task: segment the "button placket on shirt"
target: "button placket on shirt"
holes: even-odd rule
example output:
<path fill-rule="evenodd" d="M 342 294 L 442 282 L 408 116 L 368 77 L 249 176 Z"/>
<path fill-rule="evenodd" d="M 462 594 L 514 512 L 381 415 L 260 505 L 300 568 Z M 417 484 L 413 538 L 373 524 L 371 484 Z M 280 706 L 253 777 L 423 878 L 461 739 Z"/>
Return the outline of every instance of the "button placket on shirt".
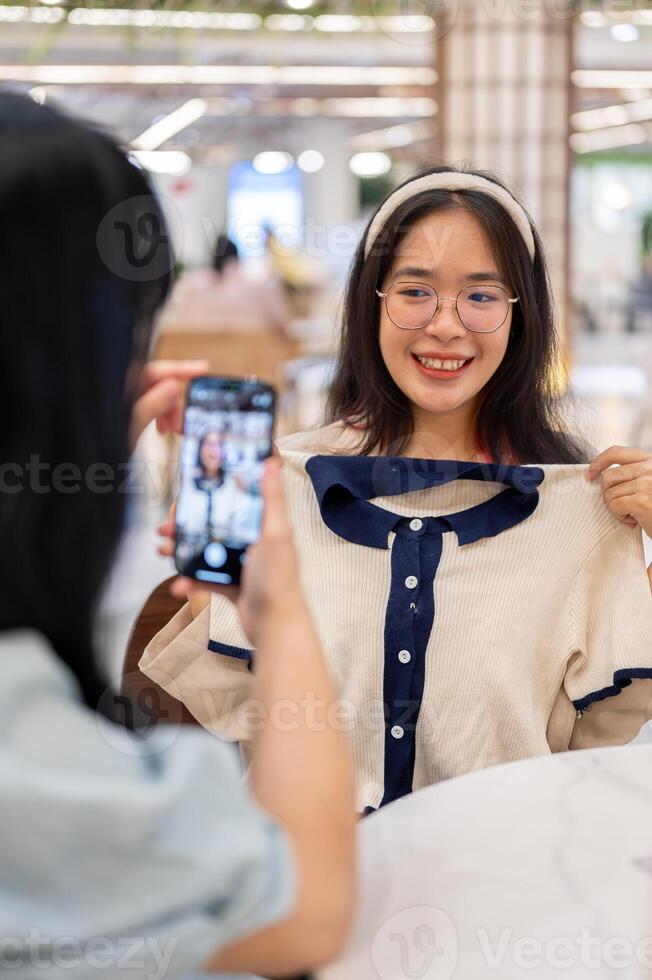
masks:
<path fill-rule="evenodd" d="M 422 583 L 421 544 L 427 529 L 427 521 L 417 518 L 402 520 L 395 530 L 395 537 L 392 549 L 392 582 L 385 638 L 385 701 L 388 707 L 386 719 L 385 760 L 386 773 L 402 774 L 409 773 L 414 752 L 415 730 L 419 704 L 412 696 L 413 676 L 420 654 L 417 648 L 415 629 Z M 385 790 L 393 798 L 403 792 L 396 792 L 393 785 L 386 785 Z"/>
<path fill-rule="evenodd" d="M 435 460 L 424 467 L 424 462 L 390 458 L 346 457 L 316 456 L 305 464 L 317 495 L 322 519 L 331 531 L 353 544 L 390 550 L 390 587 L 385 616 L 383 697 L 393 717 L 386 720 L 383 805 L 411 791 L 415 764 L 415 729 L 425 687 L 426 652 L 438 612 L 435 606 L 435 583 L 442 555 L 445 532 L 454 532 L 458 547 L 500 533 L 526 520 L 536 509 L 539 499 L 537 488 L 544 478 L 543 470 L 531 467 L 504 467 Z M 474 508 L 437 517 L 404 517 L 371 503 L 372 498 L 445 485 L 459 479 L 482 481 L 493 478 L 508 488 Z M 404 696 L 407 690 L 407 703 L 417 705 L 409 726 L 401 723 L 392 706 L 392 698 Z M 394 725 L 405 729 L 401 738 L 390 735 Z M 414 575 L 418 580 L 411 590 L 405 585 L 406 579 Z M 409 554 L 407 539 L 420 546 Z M 526 476 L 530 479 L 525 488 L 520 481 Z M 387 536 L 394 533 L 391 546 Z M 426 541 L 417 540 L 426 533 Z"/>
<path fill-rule="evenodd" d="M 387 706 L 385 746 L 385 789 L 382 805 L 411 791 L 416 747 L 416 729 L 423 695 L 426 650 L 435 618 L 434 583 L 443 550 L 443 532 L 450 529 L 443 518 L 404 518 L 395 528 L 395 536 L 392 548 L 392 579 L 386 619 L 384 697 Z M 412 578 L 418 581 L 410 587 L 406 581 Z"/>

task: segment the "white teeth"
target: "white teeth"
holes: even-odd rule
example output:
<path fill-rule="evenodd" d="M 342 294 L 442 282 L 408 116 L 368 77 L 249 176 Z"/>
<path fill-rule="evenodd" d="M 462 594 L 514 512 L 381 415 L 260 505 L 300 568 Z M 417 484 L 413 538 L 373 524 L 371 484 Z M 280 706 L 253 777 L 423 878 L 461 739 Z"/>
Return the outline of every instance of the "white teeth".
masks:
<path fill-rule="evenodd" d="M 448 360 L 444 361 L 437 359 L 426 358 L 417 356 L 417 359 L 426 367 L 432 369 L 453 371 L 458 369 L 466 363 L 466 360 Z"/>

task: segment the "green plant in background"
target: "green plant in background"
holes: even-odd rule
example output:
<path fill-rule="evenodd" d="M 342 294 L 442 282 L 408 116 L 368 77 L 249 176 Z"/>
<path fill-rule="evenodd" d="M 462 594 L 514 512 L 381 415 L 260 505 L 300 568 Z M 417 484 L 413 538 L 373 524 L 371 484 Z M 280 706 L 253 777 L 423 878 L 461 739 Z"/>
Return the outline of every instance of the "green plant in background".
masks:
<path fill-rule="evenodd" d="M 643 259 L 652 256 L 652 211 L 648 211 L 643 215 L 641 229 L 641 252 Z"/>
<path fill-rule="evenodd" d="M 362 212 L 375 209 L 386 196 L 390 193 L 394 186 L 395 182 L 390 174 L 386 174 L 378 177 L 371 177 L 359 178 L 358 185 L 358 190 L 359 206 Z"/>

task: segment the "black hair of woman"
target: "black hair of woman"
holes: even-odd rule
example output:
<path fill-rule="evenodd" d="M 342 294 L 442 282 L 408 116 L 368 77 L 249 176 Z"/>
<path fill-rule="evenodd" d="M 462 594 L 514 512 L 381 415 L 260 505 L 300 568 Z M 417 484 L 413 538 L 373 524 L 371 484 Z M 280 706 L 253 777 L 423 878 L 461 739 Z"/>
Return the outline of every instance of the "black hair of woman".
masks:
<path fill-rule="evenodd" d="M 214 250 L 213 257 L 213 268 L 217 273 L 222 273 L 227 264 L 239 261 L 239 254 L 237 246 L 226 234 L 220 234 L 217 239 Z"/>
<path fill-rule="evenodd" d="M 5 485 L 0 500 L 0 533 L 4 557 L 0 596 L 0 630 L 28 628 L 40 631 L 76 676 L 87 704 L 96 709 L 106 685 L 94 663 L 94 614 L 123 529 L 127 501 L 130 422 L 143 367 L 149 351 L 154 314 L 168 294 L 174 261 L 161 210 L 144 174 L 109 137 L 16 93 L 0 93 L 0 223 L 5 232 L 0 241 L 0 358 L 4 367 L 0 403 L 3 420 L 0 457 L 5 465 Z"/>

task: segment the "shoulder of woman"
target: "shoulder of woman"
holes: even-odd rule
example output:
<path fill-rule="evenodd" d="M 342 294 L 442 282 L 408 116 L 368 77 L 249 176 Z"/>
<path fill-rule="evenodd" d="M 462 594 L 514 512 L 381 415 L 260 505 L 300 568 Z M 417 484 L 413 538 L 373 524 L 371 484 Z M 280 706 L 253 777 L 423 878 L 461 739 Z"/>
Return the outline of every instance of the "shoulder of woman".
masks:
<path fill-rule="evenodd" d="M 275 442 L 280 452 L 305 452 L 317 454 L 340 454 L 355 453 L 357 447 L 361 441 L 362 432 L 339 420 L 331 424 L 287 435 L 282 437 Z"/>

